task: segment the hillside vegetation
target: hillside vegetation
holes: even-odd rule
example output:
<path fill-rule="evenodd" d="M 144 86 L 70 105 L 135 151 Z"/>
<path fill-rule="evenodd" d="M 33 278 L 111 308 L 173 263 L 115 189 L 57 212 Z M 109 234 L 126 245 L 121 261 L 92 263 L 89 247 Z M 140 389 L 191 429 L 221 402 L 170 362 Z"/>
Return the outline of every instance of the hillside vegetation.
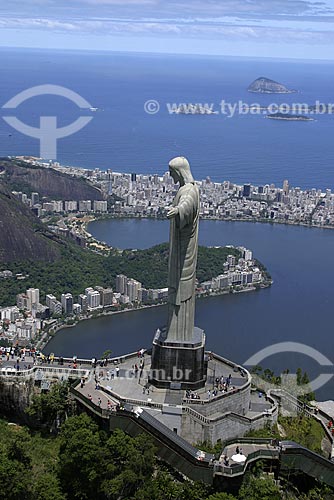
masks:
<path fill-rule="evenodd" d="M 20 281 L 13 279 L 2 280 L 0 288 L 0 305 L 4 306 L 16 303 L 16 294 L 23 292 L 30 287 L 40 288 L 41 299 L 44 300 L 44 294 L 53 293 L 59 296 L 64 292 L 69 292 L 75 295 L 82 293 L 86 287 L 99 285 L 104 286 L 114 286 L 116 274 L 124 274 L 139 281 L 147 288 L 162 288 L 167 286 L 168 266 L 168 243 L 157 245 L 149 249 L 136 251 L 126 250 L 121 253 L 115 252 L 107 257 L 102 256 L 80 248 L 71 243 L 66 241 L 60 250 L 60 258 L 56 261 L 47 263 L 37 260 L 29 259 L 3 265 L 14 273 L 30 274 L 27 279 Z M 200 246 L 198 254 L 197 277 L 200 282 L 209 279 L 222 273 L 224 263 L 228 254 L 240 256 L 240 251 L 230 248 L 209 248 Z"/>

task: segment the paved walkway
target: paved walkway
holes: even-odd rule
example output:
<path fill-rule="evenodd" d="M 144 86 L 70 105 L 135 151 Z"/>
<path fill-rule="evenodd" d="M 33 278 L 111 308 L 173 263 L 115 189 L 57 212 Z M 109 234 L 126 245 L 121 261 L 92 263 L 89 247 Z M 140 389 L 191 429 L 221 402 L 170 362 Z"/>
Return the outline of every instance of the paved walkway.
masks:
<path fill-rule="evenodd" d="M 92 379 L 84 383 L 84 387 L 76 386 L 76 390 L 91 400 L 95 405 L 99 406 L 104 409 L 109 409 L 108 404 L 108 400 L 114 408 L 118 403 L 117 399 L 113 398 L 107 394 L 103 391 L 95 388 L 96 385 L 94 380 Z M 99 404 L 99 399 L 101 400 L 101 404 Z"/>
<path fill-rule="evenodd" d="M 220 462 L 224 463 L 224 457 L 228 457 L 229 461 L 229 465 L 236 463 L 245 463 L 245 461 L 242 462 L 232 459 L 233 456 L 243 455 L 247 458 L 250 454 L 260 450 L 269 451 L 267 450 L 274 451 L 279 451 L 279 446 L 273 446 L 269 444 L 265 444 L 239 443 L 236 439 L 236 442 L 224 448 L 219 460 Z"/>
<path fill-rule="evenodd" d="M 151 357 L 145 354 L 142 358 L 134 357 L 126 359 L 121 363 L 101 368 L 96 367 L 96 374 L 101 385 L 126 399 L 164 404 L 181 404 L 186 395 L 186 391 L 172 391 L 164 389 L 159 389 L 149 384 L 148 377 L 150 369 Z M 247 382 L 247 378 L 238 371 L 233 371 L 231 366 L 216 360 L 209 361 L 208 372 L 208 378 L 206 386 L 196 391 L 199 400 L 205 401 L 214 399 L 212 392 L 214 385 L 215 379 L 223 376 L 225 381 L 231 373 L 231 378 L 230 389 L 239 387 L 243 385 Z M 145 365 L 141 371 L 140 367 L 141 362 Z M 210 397 L 208 393 L 209 389 L 211 392 Z M 218 396 L 222 393 L 218 391 Z M 138 368 L 136 371 L 136 364 Z"/>

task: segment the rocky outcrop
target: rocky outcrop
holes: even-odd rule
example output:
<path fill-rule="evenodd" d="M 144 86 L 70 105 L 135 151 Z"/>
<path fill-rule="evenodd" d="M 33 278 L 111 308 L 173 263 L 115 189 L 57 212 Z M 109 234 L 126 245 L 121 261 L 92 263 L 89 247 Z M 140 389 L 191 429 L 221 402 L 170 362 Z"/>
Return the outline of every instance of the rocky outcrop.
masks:
<path fill-rule="evenodd" d="M 25 412 L 25 410 L 29 405 L 34 392 L 34 377 L 22 378 L 7 376 L 9 377 L 0 377 L 0 402 L 1 414 L 13 420 L 28 422 L 28 418 Z"/>
<path fill-rule="evenodd" d="M 0 168 L 1 178 L 4 179 L 8 187 L 13 191 L 21 191 L 29 195 L 32 192 L 39 192 L 40 198 L 44 197 L 55 200 L 102 200 L 103 196 L 98 189 L 92 186 L 84 179 L 69 176 L 53 169 L 36 166 L 17 160 L 0 159 Z"/>
<path fill-rule="evenodd" d="M 278 93 L 282 94 L 293 93 L 297 90 L 290 90 L 284 85 L 273 80 L 264 77 L 260 77 L 253 82 L 248 88 L 248 92 L 259 93 L 263 93 L 267 94 Z"/>

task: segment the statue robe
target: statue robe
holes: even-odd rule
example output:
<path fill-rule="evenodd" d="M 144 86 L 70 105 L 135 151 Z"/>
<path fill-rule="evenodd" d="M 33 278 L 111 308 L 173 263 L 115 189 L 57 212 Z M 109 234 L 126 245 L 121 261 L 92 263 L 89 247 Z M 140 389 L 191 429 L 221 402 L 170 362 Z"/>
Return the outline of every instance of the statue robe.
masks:
<path fill-rule="evenodd" d="M 178 208 L 179 213 L 176 217 L 171 219 L 170 228 L 170 239 L 168 285 L 168 313 L 167 340 L 185 342 L 190 341 L 193 337 L 195 302 L 195 295 L 196 273 L 198 241 L 199 203 L 199 191 L 197 186 L 193 183 L 187 183 L 179 188 L 172 205 Z"/>

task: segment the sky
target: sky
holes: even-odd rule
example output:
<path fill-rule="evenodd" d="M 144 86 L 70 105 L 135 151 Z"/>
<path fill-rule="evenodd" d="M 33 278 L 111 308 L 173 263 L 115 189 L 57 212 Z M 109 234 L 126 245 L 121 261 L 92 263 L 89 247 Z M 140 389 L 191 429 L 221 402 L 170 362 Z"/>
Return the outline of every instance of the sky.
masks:
<path fill-rule="evenodd" d="M 194 54 L 309 59 L 334 59 L 334 0 L 313 1 L 309 0 L 0 0 L 0 47 L 34 47 L 38 48 L 77 49 Z"/>

